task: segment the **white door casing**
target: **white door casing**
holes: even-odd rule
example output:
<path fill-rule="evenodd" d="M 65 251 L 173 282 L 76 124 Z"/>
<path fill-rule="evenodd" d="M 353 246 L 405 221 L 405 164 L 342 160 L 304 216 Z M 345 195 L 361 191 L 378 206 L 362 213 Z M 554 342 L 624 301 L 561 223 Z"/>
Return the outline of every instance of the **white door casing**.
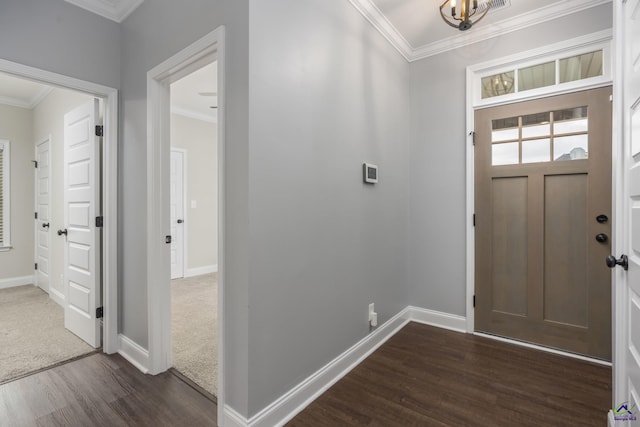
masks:
<path fill-rule="evenodd" d="M 640 404 L 640 199 L 640 0 L 615 0 L 614 5 L 614 25 L 616 33 L 616 89 L 614 93 L 615 111 L 618 128 L 616 135 L 617 139 L 618 167 L 614 173 L 615 185 L 614 191 L 616 208 L 614 213 L 615 237 L 613 249 L 615 257 L 622 261 L 623 255 L 628 255 L 628 270 L 616 266 L 613 272 L 614 300 L 614 366 L 613 409 L 609 416 L 609 424 L 617 426 L 640 426 L 640 415 L 637 411 Z"/>
<path fill-rule="evenodd" d="M 51 215 L 51 201 L 50 196 L 51 188 L 50 175 L 51 177 L 50 166 L 51 153 L 50 150 L 50 136 L 36 144 L 35 191 L 36 214 L 35 223 L 35 262 L 37 266 L 36 270 L 35 279 L 36 285 L 49 294 L 50 282 L 50 278 L 49 259 L 51 234 L 50 229 Z"/>
<path fill-rule="evenodd" d="M 172 237 L 170 250 L 171 268 L 171 279 L 181 278 L 184 277 L 184 257 L 185 235 L 184 214 L 185 198 L 185 159 L 186 155 L 185 151 L 172 148 L 170 158 L 170 233 Z"/>
<path fill-rule="evenodd" d="M 101 324 L 95 313 L 101 302 L 101 237 L 100 228 L 96 226 L 96 217 L 101 213 L 100 186 L 100 139 L 96 135 L 95 128 L 98 115 L 98 100 L 94 99 L 66 114 L 64 118 L 64 222 L 67 233 L 59 236 L 66 239 L 65 250 L 64 282 L 65 294 L 65 327 L 96 348 L 101 347 Z"/>

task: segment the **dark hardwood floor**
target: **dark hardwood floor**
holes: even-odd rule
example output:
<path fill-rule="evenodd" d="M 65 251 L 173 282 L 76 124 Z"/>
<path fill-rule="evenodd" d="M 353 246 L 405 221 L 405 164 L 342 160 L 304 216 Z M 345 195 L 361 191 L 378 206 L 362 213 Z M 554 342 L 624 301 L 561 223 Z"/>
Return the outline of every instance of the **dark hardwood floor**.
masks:
<path fill-rule="evenodd" d="M 0 385 L 0 426 L 160 426 L 216 426 L 216 405 L 178 377 L 168 372 L 156 376 L 144 375 L 119 355 L 109 356 L 98 353 L 11 382 Z"/>
<path fill-rule="evenodd" d="M 605 426 L 607 413 L 611 406 L 611 368 L 471 335 L 452 332 L 411 322 L 361 364 L 332 387 L 290 422 L 291 426 Z M 169 372 L 156 376 L 144 375 L 118 355 L 110 356 L 98 353 L 7 383 L 0 385 L 0 426 L 216 426 L 216 404 L 181 379 Z"/>
<path fill-rule="evenodd" d="M 566 357 L 551 354 L 472 335 L 453 332 L 411 322 L 362 363 L 327 391 L 286 425 L 293 427 L 314 426 L 556 426 L 607 426 L 607 412 L 611 407 L 611 368 Z"/>

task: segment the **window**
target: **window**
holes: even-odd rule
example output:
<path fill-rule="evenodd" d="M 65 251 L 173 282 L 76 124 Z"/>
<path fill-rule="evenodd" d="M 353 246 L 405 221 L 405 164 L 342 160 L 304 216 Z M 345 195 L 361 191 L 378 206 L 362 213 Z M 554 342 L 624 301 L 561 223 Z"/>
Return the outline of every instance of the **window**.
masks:
<path fill-rule="evenodd" d="M 8 140 L 0 140 L 0 248 L 6 248 L 10 247 L 10 226 L 9 224 L 10 210 L 10 145 Z"/>

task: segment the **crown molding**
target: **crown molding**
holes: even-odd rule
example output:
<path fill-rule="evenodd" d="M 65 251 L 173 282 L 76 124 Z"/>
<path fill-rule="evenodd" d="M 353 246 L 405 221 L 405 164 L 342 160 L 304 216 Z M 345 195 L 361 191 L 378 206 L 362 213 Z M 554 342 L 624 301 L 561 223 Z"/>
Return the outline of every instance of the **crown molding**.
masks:
<path fill-rule="evenodd" d="M 145 0 L 64 0 L 67 2 L 104 17 L 119 23 L 121 22 L 139 6 Z"/>
<path fill-rule="evenodd" d="M 189 118 L 206 122 L 211 123 L 217 123 L 217 114 L 212 117 L 202 113 L 180 107 L 175 106 L 171 106 L 170 110 L 172 114 L 175 114 Z"/>
<path fill-rule="evenodd" d="M 26 109 L 32 109 L 39 105 L 39 103 L 43 101 L 51 92 L 53 88 L 47 86 L 38 91 L 32 98 L 26 101 L 22 99 L 13 97 L 4 96 L 0 96 L 0 105 L 4 105 Z"/>
<path fill-rule="evenodd" d="M 611 3 L 612 0 L 568 0 L 556 3 L 488 25 L 473 29 L 471 33 L 462 32 L 453 36 L 415 48 L 409 44 L 393 24 L 388 20 L 371 0 L 348 0 L 400 53 L 408 62 L 412 62 L 489 39 L 525 28 L 536 25 L 601 5 Z"/>
<path fill-rule="evenodd" d="M 372 0 L 348 0 L 358 12 L 360 12 L 378 31 L 386 39 L 395 47 L 406 60 L 410 62 L 412 57 L 413 49 L 409 43 L 373 2 Z"/>

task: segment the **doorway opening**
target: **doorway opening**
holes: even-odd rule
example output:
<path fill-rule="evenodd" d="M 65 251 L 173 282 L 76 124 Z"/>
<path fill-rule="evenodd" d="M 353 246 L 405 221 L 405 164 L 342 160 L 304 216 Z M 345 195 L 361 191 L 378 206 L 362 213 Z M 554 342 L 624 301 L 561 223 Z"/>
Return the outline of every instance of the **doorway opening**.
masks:
<path fill-rule="evenodd" d="M 170 187 L 171 271 L 171 300 L 172 366 L 180 374 L 212 396 L 217 394 L 217 325 L 218 217 L 217 100 L 217 64 L 213 62 L 172 83 L 170 87 L 171 118 L 170 123 Z"/>
<path fill-rule="evenodd" d="M 5 61 L 0 60 L 0 106 L 3 110 L 0 132 L 11 147 L 5 160 L 11 171 L 5 171 L 10 184 L 4 187 L 2 209 L 10 213 L 10 222 L 2 221 L 2 229 L 11 230 L 10 240 L 3 237 L 0 260 L 1 325 L 6 332 L 2 346 L 10 355 L 4 359 L 0 382 L 19 377 L 100 349 L 107 353 L 117 352 L 116 259 L 116 185 L 116 121 L 117 92 L 112 89 Z M 103 142 L 113 144 L 109 149 Z"/>

